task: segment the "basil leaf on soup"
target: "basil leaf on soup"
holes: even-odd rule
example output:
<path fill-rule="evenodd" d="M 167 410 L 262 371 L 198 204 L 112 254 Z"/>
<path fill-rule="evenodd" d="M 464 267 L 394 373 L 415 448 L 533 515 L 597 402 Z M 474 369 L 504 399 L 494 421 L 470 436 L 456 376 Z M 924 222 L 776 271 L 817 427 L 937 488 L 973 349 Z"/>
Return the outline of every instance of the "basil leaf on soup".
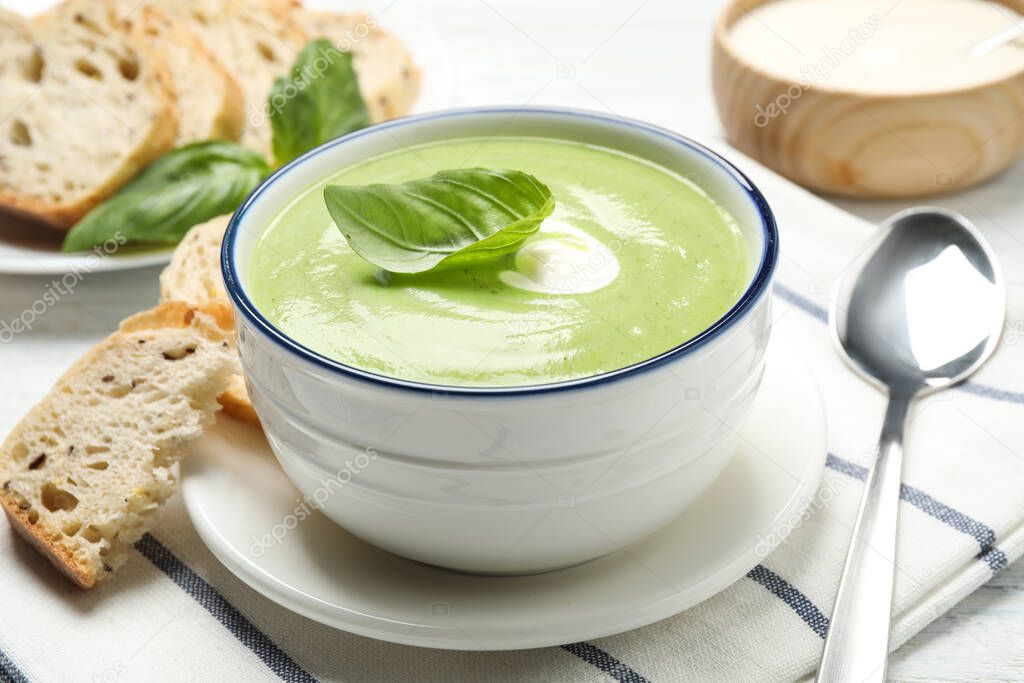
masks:
<path fill-rule="evenodd" d="M 192 226 L 233 211 L 271 170 L 262 155 L 230 142 L 212 141 L 196 143 L 174 150 L 153 162 L 112 196 L 94 208 L 68 232 L 62 246 L 64 252 L 82 251 L 116 237 L 130 242 L 157 244 L 178 242 Z"/>
<path fill-rule="evenodd" d="M 353 250 L 369 262 L 394 273 L 421 273 L 442 265 L 467 265 L 515 252 L 526 238 L 537 231 L 542 221 L 553 212 L 555 201 L 550 190 L 534 176 L 515 170 L 471 168 L 442 171 L 430 177 L 395 185 L 375 184 L 363 186 L 328 185 L 323 189 L 328 211 Z"/>
<path fill-rule="evenodd" d="M 318 39 L 311 42 L 301 51 L 289 75 L 278 78 L 274 83 L 268 101 L 269 116 L 273 132 L 273 150 L 277 163 L 282 164 L 331 139 L 368 126 L 370 122 L 368 111 L 359 90 L 357 77 L 353 68 L 351 52 L 338 51 L 327 39 Z"/>

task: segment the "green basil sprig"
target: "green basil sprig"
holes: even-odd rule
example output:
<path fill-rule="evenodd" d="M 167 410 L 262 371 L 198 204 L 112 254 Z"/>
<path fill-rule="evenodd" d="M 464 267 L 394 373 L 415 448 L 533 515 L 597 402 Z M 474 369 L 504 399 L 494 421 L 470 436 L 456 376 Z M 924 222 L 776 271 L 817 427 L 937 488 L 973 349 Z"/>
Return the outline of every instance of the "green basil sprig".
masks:
<path fill-rule="evenodd" d="M 555 201 L 549 189 L 532 175 L 516 170 L 472 168 L 442 171 L 430 177 L 395 185 L 374 184 L 365 186 L 327 185 L 323 191 L 330 215 L 355 252 L 374 265 L 395 273 L 421 273 L 442 265 L 465 265 L 515 252 L 554 210 Z"/>
<path fill-rule="evenodd" d="M 353 69 L 351 53 L 338 51 L 327 39 L 319 39 L 310 43 L 301 51 L 289 75 L 275 80 L 268 102 L 273 133 L 273 149 L 277 163 L 282 164 L 329 140 L 368 126 L 370 122 L 368 111 L 359 89 L 356 75 Z"/>
<path fill-rule="evenodd" d="M 120 233 L 131 243 L 170 244 L 178 242 L 191 227 L 215 217 L 233 212 L 242 201 L 271 170 L 261 154 L 228 142 L 211 141 L 192 144 L 172 151 L 153 162 L 114 195 L 93 209 L 68 232 L 62 246 L 64 252 L 83 251 Z"/>

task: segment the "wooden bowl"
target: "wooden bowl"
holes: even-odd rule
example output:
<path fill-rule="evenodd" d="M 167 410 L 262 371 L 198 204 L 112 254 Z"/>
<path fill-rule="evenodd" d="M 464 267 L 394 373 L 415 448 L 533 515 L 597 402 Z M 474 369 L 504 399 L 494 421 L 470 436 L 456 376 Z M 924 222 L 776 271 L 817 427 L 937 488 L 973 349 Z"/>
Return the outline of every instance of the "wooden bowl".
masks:
<path fill-rule="evenodd" d="M 730 144 L 797 183 L 825 193 L 864 198 L 918 197 L 958 190 L 984 180 L 1006 169 L 1024 150 L 1024 69 L 1001 79 L 946 91 L 899 94 L 844 91 L 811 83 L 782 79 L 743 59 L 730 44 L 730 29 L 747 11 L 773 0 L 735 0 L 724 9 L 716 22 L 712 64 L 712 79 L 717 108 Z M 1024 11 L 1024 0 L 998 0 L 1018 13 Z"/>

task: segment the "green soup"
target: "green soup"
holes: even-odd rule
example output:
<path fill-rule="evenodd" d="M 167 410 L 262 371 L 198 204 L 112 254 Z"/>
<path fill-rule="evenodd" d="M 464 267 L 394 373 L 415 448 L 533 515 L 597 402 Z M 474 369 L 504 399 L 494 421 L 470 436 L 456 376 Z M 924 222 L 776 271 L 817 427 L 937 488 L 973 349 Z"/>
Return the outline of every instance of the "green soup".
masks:
<path fill-rule="evenodd" d="M 607 372 L 656 356 L 702 332 L 736 303 L 751 276 L 747 243 L 734 219 L 691 181 L 645 161 L 609 149 L 542 138 L 468 138 L 407 148 L 348 167 L 303 192 L 277 216 L 256 244 L 247 273 L 248 290 L 255 305 L 274 325 L 303 345 L 342 363 L 383 375 L 432 384 L 470 386 L 517 386 L 563 381 Z M 475 166 L 516 169 L 535 175 L 553 191 L 557 208 L 516 255 L 471 268 L 402 276 L 385 274 L 352 251 L 328 214 L 322 194 L 324 184 L 397 183 L 428 176 L 443 169 Z"/>

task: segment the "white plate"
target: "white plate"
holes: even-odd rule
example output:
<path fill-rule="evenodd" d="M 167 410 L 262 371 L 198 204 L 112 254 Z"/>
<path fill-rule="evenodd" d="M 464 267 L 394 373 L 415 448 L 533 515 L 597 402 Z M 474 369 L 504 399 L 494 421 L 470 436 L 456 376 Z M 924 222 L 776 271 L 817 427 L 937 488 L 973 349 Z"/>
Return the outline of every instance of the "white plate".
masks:
<path fill-rule="evenodd" d="M 92 273 L 141 268 L 168 263 L 174 248 L 169 247 L 125 249 L 123 253 L 99 256 L 91 252 L 76 254 L 65 254 L 60 251 L 61 235 L 43 226 L 25 223 L 9 215 L 0 214 L 0 274 L 53 275 L 72 273 L 82 276 Z"/>
<path fill-rule="evenodd" d="M 97 258 L 89 254 L 64 254 L 60 252 L 61 234 L 38 225 L 25 223 L 11 216 L 0 214 L 0 274 L 57 275 L 68 273 L 83 274 L 149 267 L 168 263 L 174 248 L 168 247 L 137 249 L 103 258 Z M 444 43 L 421 12 L 411 13 L 389 8 L 380 18 L 380 25 L 402 37 L 423 73 L 421 92 L 412 113 L 421 113 L 454 106 L 456 99 L 454 71 Z M 55 4 L 57 0 L 0 0 L 0 6 L 27 14 L 36 14 Z M 308 3 L 330 9 L 337 6 L 326 2 Z"/>
<path fill-rule="evenodd" d="M 199 454 L 188 461 L 183 482 L 184 501 L 197 531 L 216 556 L 242 580 L 273 601 L 317 621 L 351 632 L 396 643 L 447 649 L 494 650 L 552 646 L 619 633 L 669 617 L 720 592 L 760 562 L 779 529 L 806 507 L 820 484 L 826 453 L 825 413 L 814 380 L 798 358 L 777 338 L 769 351 L 767 373 L 737 454 L 711 489 L 670 525 L 627 549 L 575 567 L 538 575 L 503 577 L 470 575 L 444 570 L 394 556 L 357 539 L 315 512 L 307 514 L 302 498 L 279 469 L 260 432 L 224 418 L 201 442 Z M 276 532 L 281 542 L 266 542 Z"/>

